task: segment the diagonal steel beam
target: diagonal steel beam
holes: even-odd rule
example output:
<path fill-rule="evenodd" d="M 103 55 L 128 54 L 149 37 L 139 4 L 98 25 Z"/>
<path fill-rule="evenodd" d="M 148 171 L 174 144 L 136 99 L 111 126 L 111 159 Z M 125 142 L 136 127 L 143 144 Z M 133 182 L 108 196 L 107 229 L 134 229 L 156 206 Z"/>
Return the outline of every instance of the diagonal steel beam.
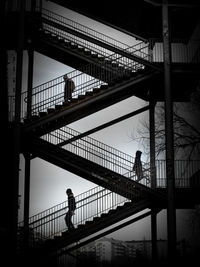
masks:
<path fill-rule="evenodd" d="M 146 106 L 137 110 L 120 117 L 111 121 L 96 127 L 83 133 L 76 136 L 60 143 L 57 145 L 61 147 L 67 144 L 77 140 L 94 133 L 105 128 L 120 122 L 131 117 L 139 114 L 149 109 L 150 105 Z"/>

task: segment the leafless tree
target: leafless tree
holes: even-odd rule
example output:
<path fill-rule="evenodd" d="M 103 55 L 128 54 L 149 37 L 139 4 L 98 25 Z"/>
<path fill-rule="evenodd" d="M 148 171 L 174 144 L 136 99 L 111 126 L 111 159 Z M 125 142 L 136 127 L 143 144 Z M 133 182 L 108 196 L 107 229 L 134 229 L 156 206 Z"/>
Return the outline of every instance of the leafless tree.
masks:
<path fill-rule="evenodd" d="M 174 141 L 174 145 L 175 155 L 186 157 L 189 159 L 200 156 L 200 120 L 199 122 L 200 114 L 200 90 L 199 88 L 192 94 L 190 102 L 186 103 L 174 103 L 173 119 Z M 155 134 L 156 144 L 155 149 L 157 156 L 165 152 L 165 116 L 164 103 L 157 103 L 156 107 L 155 116 Z M 145 153 L 149 154 L 149 120 L 142 120 L 140 129 L 137 132 L 136 136 L 132 136 L 133 139 L 139 141 L 143 145 Z"/>

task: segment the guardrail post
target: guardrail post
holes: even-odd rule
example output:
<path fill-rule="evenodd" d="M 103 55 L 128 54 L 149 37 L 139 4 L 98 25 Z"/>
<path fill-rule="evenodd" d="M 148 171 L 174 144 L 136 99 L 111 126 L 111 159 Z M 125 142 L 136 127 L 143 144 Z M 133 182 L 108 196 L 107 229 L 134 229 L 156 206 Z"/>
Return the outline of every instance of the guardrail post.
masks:
<path fill-rule="evenodd" d="M 162 25 L 163 36 L 164 70 L 164 78 L 165 100 L 165 124 L 166 146 L 166 167 L 167 189 L 168 200 L 167 211 L 167 216 L 168 238 L 168 254 L 169 260 L 173 262 L 176 255 L 176 215 L 174 199 L 175 184 L 174 165 L 174 154 L 173 131 L 173 105 L 171 91 L 171 49 L 170 34 L 169 19 L 168 0 L 163 0 L 162 9 L 162 19 L 163 27 Z"/>

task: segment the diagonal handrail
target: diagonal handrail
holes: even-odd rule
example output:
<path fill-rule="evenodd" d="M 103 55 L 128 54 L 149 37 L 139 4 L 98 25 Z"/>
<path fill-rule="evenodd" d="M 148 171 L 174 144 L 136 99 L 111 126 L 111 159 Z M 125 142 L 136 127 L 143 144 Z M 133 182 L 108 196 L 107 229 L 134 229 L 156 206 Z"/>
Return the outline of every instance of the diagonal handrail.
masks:
<path fill-rule="evenodd" d="M 108 169 L 133 180 L 138 181 L 138 179 L 132 171 L 134 161 L 134 157 L 131 156 L 117 149 L 103 143 L 93 138 L 87 136 L 77 140 L 71 142 L 67 144 L 64 143 L 64 141 L 69 140 L 74 137 L 79 135 L 81 133 L 66 126 L 61 128 L 47 134 L 41 137 L 42 139 L 59 146 L 62 144 L 65 144 L 62 148 L 75 154 L 91 161 Z M 142 162 L 143 166 L 143 179 L 140 180 L 140 183 L 144 184 L 149 186 L 150 168 L 148 163 Z"/>
<path fill-rule="evenodd" d="M 130 199 L 139 200 L 142 196 L 140 191 L 130 190 L 129 184 L 123 184 L 123 188 L 120 189 L 126 194 L 127 194 L 127 198 L 113 192 L 119 190 L 119 185 L 114 184 L 109 190 L 104 188 L 103 186 L 97 186 L 87 191 L 76 196 L 76 200 L 78 209 L 83 209 L 84 205 L 86 204 L 90 206 L 95 202 L 96 213 L 91 216 L 88 211 L 83 211 L 83 213 L 79 214 L 78 218 L 74 221 L 76 225 L 84 222 L 93 218 L 93 216 L 99 216 L 103 212 L 107 212 L 108 208 L 108 204 L 116 203 L 114 205 L 109 207 L 110 209 L 114 208 L 118 205 L 121 205 L 125 202 L 130 201 Z M 52 220 L 58 219 L 64 216 L 66 209 L 68 205 L 68 200 L 65 201 L 33 216 L 29 217 L 29 225 L 31 229 L 43 228 L 45 224 L 52 223 Z M 188 186 L 188 177 L 190 177 L 200 169 L 200 161 L 195 161 L 175 160 L 176 180 L 176 186 L 183 187 Z M 166 172 L 164 160 L 156 160 L 157 172 L 157 176 L 160 172 L 158 182 L 162 183 L 159 186 L 163 187 L 162 181 L 164 180 L 165 172 Z M 109 196 L 112 196 L 112 200 L 110 199 L 108 203 L 103 203 L 102 199 Z M 60 227 L 59 223 L 58 225 L 53 224 L 53 227 L 59 228 Z M 19 222 L 19 227 L 23 227 L 23 222 Z M 126 173 L 125 176 L 129 174 L 130 173 Z M 183 178 L 181 182 L 181 175 Z M 98 209 L 100 206 L 100 210 Z"/>
<path fill-rule="evenodd" d="M 83 67 L 79 70 L 75 70 L 68 73 L 68 77 L 72 79 L 76 86 L 75 90 L 73 93 L 73 98 L 78 98 L 79 95 L 85 95 L 86 93 L 91 91 L 95 88 L 99 88 L 103 85 L 107 85 L 110 81 L 112 83 L 116 79 L 122 78 L 128 76 L 132 73 L 137 73 L 137 71 L 144 68 L 143 64 L 133 62 L 127 63 L 129 68 L 118 68 L 113 71 L 109 71 L 110 65 L 109 60 L 113 58 L 110 56 L 106 61 L 101 64 L 101 69 L 97 66 L 93 64 L 89 64 Z M 32 103 L 31 114 L 37 114 L 40 112 L 45 111 L 49 108 L 53 108 L 56 105 L 62 105 L 64 98 L 64 84 L 63 75 L 56 78 L 33 88 L 32 93 Z M 28 95 L 28 91 L 22 93 L 22 119 L 26 118 L 26 104 Z M 98 73 L 98 79 L 91 76 L 85 73 Z M 103 81 L 106 80 L 106 82 Z"/>
<path fill-rule="evenodd" d="M 107 84 L 114 81 L 113 80 L 121 78 L 128 74 L 129 76 L 131 72 L 137 72 L 138 69 L 142 69 L 145 67 L 142 64 L 118 54 L 114 53 L 115 54 L 106 53 L 108 54 L 103 55 L 104 60 L 98 66 L 95 64 L 90 64 L 68 74 L 69 77 L 73 79 L 76 85 L 76 89 L 73 95 L 74 98 L 77 98 L 79 94 L 84 94 L 88 91 L 92 91 L 93 88 L 98 88 L 102 85 Z M 59 77 L 51 81 L 36 87 L 32 89 L 32 108 L 31 115 L 37 114 L 40 112 L 47 111 L 47 108 L 52 108 L 56 105 L 61 105 L 63 101 L 63 93 L 64 82 L 61 77 Z M 62 24 L 70 25 L 70 27 L 79 28 L 83 31 L 82 28 L 86 28 L 86 32 L 90 32 L 88 28 L 81 25 L 56 14 L 47 10 L 44 10 L 41 15 L 49 18 L 47 19 L 59 21 Z M 141 44 L 134 45 L 130 47 L 120 42 L 118 43 L 122 44 L 123 51 L 129 52 L 146 59 L 148 58 L 148 54 L 142 52 Z M 25 105 L 28 95 L 27 91 L 22 94 L 22 119 L 26 118 L 26 109 Z M 90 74 L 98 73 L 98 79 L 94 78 L 91 76 L 84 74 L 86 73 L 92 73 Z M 111 40 L 115 44 L 117 41 L 107 36 L 102 40 L 107 39 Z M 119 64 L 117 68 L 112 68 L 112 63 L 116 62 Z M 60 31 L 56 30 L 55 34 L 60 38 L 64 38 L 60 35 Z M 98 33 L 94 35 L 101 36 L 97 38 L 102 38 L 103 34 Z M 62 30 L 61 33 L 65 34 Z M 48 32 L 48 29 L 45 30 Z M 88 49 L 91 50 L 91 47 Z"/>
<path fill-rule="evenodd" d="M 85 224 L 86 222 L 91 221 L 96 217 L 100 217 L 102 213 L 107 213 L 111 210 L 115 209 L 119 206 L 123 206 L 125 202 L 130 202 L 130 199 L 121 196 L 111 191 L 113 188 L 110 190 L 104 188 L 100 186 L 97 186 L 75 197 L 76 203 L 76 209 L 75 214 L 73 217 L 73 223 L 75 227 L 81 224 Z M 41 241 L 52 238 L 56 235 L 60 235 L 66 228 L 64 217 L 66 213 L 68 205 L 68 200 L 67 200 L 51 208 L 33 216 L 29 218 L 29 231 L 32 240 L 37 239 Z M 135 203 L 141 199 L 141 192 L 132 192 Z M 19 229 L 23 229 L 24 225 L 23 221 L 18 224 Z M 127 188 L 123 188 L 124 192 L 129 190 Z"/>
<path fill-rule="evenodd" d="M 43 19 L 43 25 L 44 29 L 53 33 L 60 36 L 64 37 L 68 36 L 69 39 L 75 43 L 77 42 L 78 44 L 90 49 L 90 51 L 96 52 L 100 52 L 98 45 L 94 44 L 90 42 L 74 36 L 75 34 L 66 33 L 62 30 L 59 30 L 58 27 L 54 27 L 50 22 L 53 22 L 57 24 L 68 28 L 74 30 L 78 33 L 83 34 L 93 39 L 104 43 L 111 47 L 139 56 L 148 60 L 150 59 L 148 55 L 148 41 L 139 41 L 139 42 L 135 40 L 136 44 L 132 46 L 126 44 L 109 36 L 99 32 L 86 26 L 67 18 L 48 10 L 43 8 L 41 15 Z M 101 51 L 108 53 L 108 50 L 101 47 Z"/>
<path fill-rule="evenodd" d="M 135 158 L 117 149 L 107 145 L 93 138 L 87 136 L 71 142 L 66 144 L 65 140 L 66 141 L 71 139 L 76 136 L 80 135 L 80 133 L 66 126 L 40 137 L 54 145 L 60 146 L 64 149 L 99 165 L 123 176 L 130 179 L 140 183 L 146 186 L 151 186 L 150 179 L 151 175 L 150 170 L 150 162 L 142 162 L 143 172 L 143 177 L 139 180 L 135 173 L 132 171 L 134 159 Z M 175 183 L 176 187 L 187 188 L 191 186 L 190 177 L 200 170 L 200 160 L 175 160 Z M 156 160 L 156 187 L 166 187 L 166 160 Z"/>

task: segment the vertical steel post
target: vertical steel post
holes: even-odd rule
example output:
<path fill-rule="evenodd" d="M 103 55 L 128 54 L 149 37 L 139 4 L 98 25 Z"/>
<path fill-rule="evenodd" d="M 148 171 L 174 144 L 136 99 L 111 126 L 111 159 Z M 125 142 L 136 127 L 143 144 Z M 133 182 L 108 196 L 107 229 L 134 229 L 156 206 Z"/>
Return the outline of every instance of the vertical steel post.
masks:
<path fill-rule="evenodd" d="M 25 160 L 25 173 L 24 192 L 24 244 L 25 248 L 27 248 L 29 243 L 28 244 L 29 236 L 29 216 L 30 196 L 30 155 L 28 152 L 24 154 Z M 34 52 L 31 46 L 28 50 L 28 81 L 27 88 L 28 86 L 27 106 L 27 118 L 30 119 L 31 115 L 32 94 L 33 72 Z"/>
<path fill-rule="evenodd" d="M 155 159 L 155 103 L 150 94 L 150 104 L 149 115 L 150 135 L 150 170 L 151 186 L 154 190 L 156 187 L 156 178 Z M 155 262 L 157 261 L 157 213 L 154 207 L 150 210 L 152 211 L 151 216 L 151 230 L 152 250 L 152 261 Z"/>
<path fill-rule="evenodd" d="M 21 0 L 20 3 L 20 10 L 18 13 L 18 26 L 17 33 L 18 31 L 17 50 L 17 57 L 16 80 L 15 104 L 15 119 L 13 129 L 13 135 L 12 139 L 13 143 L 12 166 L 12 177 L 10 195 L 12 199 L 12 206 L 11 211 L 12 215 L 11 222 L 11 229 L 10 233 L 11 247 L 14 250 L 13 253 L 16 251 L 17 245 L 17 234 L 18 212 L 18 201 L 19 179 L 19 173 L 20 151 L 20 141 L 21 137 L 20 128 L 21 103 L 21 99 L 22 77 L 23 55 L 24 39 L 24 19 L 25 1 Z"/>
<path fill-rule="evenodd" d="M 25 194 L 24 192 L 24 242 L 25 248 L 28 248 L 29 240 L 29 215 L 30 197 L 30 155 L 29 153 L 25 153 L 24 155 L 25 159 L 25 175 L 24 190 Z"/>
<path fill-rule="evenodd" d="M 30 119 L 31 115 L 32 98 L 32 94 L 33 78 L 33 72 L 34 56 L 34 52 L 32 48 L 29 48 L 28 51 L 28 88 L 27 105 L 27 118 Z"/>
<path fill-rule="evenodd" d="M 150 173 L 151 183 L 151 187 L 155 189 L 156 187 L 156 177 L 155 160 L 155 103 L 156 105 L 155 101 L 151 100 L 150 101 L 149 117 L 150 137 Z"/>
<path fill-rule="evenodd" d="M 151 211 L 151 235 L 152 251 L 152 261 L 155 262 L 157 261 L 157 210 L 154 208 L 152 208 Z"/>
<path fill-rule="evenodd" d="M 164 64 L 164 78 L 165 100 L 165 125 L 166 147 L 166 167 L 167 189 L 168 202 L 167 209 L 167 218 L 168 240 L 168 254 L 169 260 L 173 260 L 176 255 L 176 213 L 174 199 L 175 183 L 174 178 L 175 180 L 174 171 L 174 154 L 173 131 L 173 105 L 171 93 L 171 49 L 170 36 L 169 17 L 168 2 L 167 0 L 163 0 L 162 11 L 162 19 L 163 25 L 162 29 L 163 33 L 163 42 Z"/>

